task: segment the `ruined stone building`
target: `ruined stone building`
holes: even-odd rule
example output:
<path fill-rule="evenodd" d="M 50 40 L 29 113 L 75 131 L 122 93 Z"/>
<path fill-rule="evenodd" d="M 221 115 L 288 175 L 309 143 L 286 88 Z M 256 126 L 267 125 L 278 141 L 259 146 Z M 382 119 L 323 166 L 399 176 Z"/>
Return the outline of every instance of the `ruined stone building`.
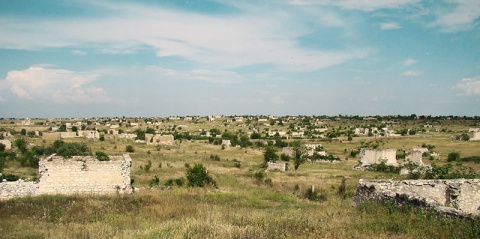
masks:
<path fill-rule="evenodd" d="M 170 146 L 174 145 L 174 136 L 172 135 L 162 135 L 156 134 L 158 135 L 150 134 L 145 134 L 145 141 L 147 145 L 157 145 Z"/>
<path fill-rule="evenodd" d="M 401 181 L 383 180 L 371 180 L 360 179 L 354 199 L 353 205 L 358 205 L 368 200 L 383 201 L 387 200 L 402 204 L 405 203 L 410 203 L 421 207 L 432 208 L 442 213 L 459 216 L 480 215 L 480 179 L 429 180 L 405 180 Z"/>
<path fill-rule="evenodd" d="M 109 156 L 110 161 L 98 161 L 94 156 L 75 156 L 66 160 L 60 156 L 53 155 L 39 160 L 39 182 L 25 182 L 20 180 L 15 182 L 4 182 L 0 183 L 0 200 L 3 200 L 17 197 L 34 196 L 45 194 L 100 194 L 123 193 L 130 193 L 134 190 L 131 185 L 130 172 L 132 160 L 129 155 L 115 156 Z"/>
<path fill-rule="evenodd" d="M 396 156 L 396 149 L 370 149 L 362 148 L 360 154 L 361 162 L 361 166 L 367 166 L 373 164 L 379 164 L 383 162 L 384 162 L 388 165 L 397 165 Z"/>
<path fill-rule="evenodd" d="M 270 171 L 286 171 L 286 163 L 284 162 L 267 162 L 267 172 Z"/>
<path fill-rule="evenodd" d="M 12 148 L 12 144 L 10 140 L 0 140 L 0 143 L 4 145 L 5 145 L 5 150 L 10 150 Z"/>
<path fill-rule="evenodd" d="M 470 138 L 469 140 L 472 141 L 476 141 L 480 140 L 480 129 L 478 128 L 471 128 L 470 127 L 469 132 L 468 134 Z"/>

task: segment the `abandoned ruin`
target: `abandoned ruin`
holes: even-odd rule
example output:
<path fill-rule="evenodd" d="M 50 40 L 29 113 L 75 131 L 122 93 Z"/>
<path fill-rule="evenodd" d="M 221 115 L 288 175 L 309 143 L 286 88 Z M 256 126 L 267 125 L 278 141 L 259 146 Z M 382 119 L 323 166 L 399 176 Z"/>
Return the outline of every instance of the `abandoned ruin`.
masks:
<path fill-rule="evenodd" d="M 134 191 L 131 185 L 130 172 L 132 161 L 129 155 L 125 155 L 119 156 L 109 156 L 109 161 L 99 161 L 93 156 L 77 156 L 67 159 L 54 155 L 44 158 L 39 161 L 39 178 L 38 182 L 29 182 L 21 180 L 13 182 L 6 182 L 0 183 L 0 200 L 5 200 L 18 197 L 34 196 L 46 194 L 101 194 L 124 193 L 130 193 Z"/>
<path fill-rule="evenodd" d="M 463 217 L 480 216 L 480 179 L 430 180 L 405 180 L 401 181 L 383 180 L 369 180 L 361 179 L 358 184 L 356 193 L 354 199 L 353 205 L 359 205 L 364 202 L 369 200 L 382 201 L 391 201 L 398 204 L 403 204 L 407 203 L 425 208 L 433 209 L 442 214 Z"/>

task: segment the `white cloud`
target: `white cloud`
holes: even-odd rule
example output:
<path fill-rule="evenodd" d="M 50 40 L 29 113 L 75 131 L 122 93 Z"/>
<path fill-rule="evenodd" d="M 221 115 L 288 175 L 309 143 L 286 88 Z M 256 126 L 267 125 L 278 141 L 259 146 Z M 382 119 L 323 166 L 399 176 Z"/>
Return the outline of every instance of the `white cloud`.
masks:
<path fill-rule="evenodd" d="M 214 67 L 228 69 L 259 64 L 270 65 L 289 71 L 312 71 L 331 66 L 341 64 L 349 60 L 363 58 L 371 54 L 371 50 L 366 48 L 355 48 L 330 51 L 326 50 L 302 49 L 297 39 L 312 32 L 306 23 L 305 19 L 293 13 L 284 11 L 271 11 L 267 14 L 258 14 L 246 11 L 239 14 L 216 16 L 203 15 L 196 13 L 130 3 L 103 3 L 97 3 L 106 12 L 115 11 L 115 15 L 105 14 L 109 17 L 91 19 L 87 18 L 76 18 L 59 20 L 39 19 L 32 20 L 28 18 L 20 19 L 9 17 L 0 17 L 2 37 L 0 43 L 3 47 L 21 49 L 39 49 L 51 47 L 84 47 L 93 46 L 100 47 L 99 52 L 128 54 L 144 47 L 153 48 L 159 57 L 175 56 L 184 58 L 198 64 L 203 68 Z M 320 20 L 330 26 L 340 27 L 344 25 L 342 18 L 328 11 Z"/>
<path fill-rule="evenodd" d="M 8 72 L 7 77 L 2 81 L 0 81 L 0 89 L 9 89 L 15 95 L 22 99 L 29 100 L 41 100 L 52 101 L 56 103 L 72 103 L 70 102 L 81 103 L 108 102 L 113 100 L 108 97 L 106 93 L 102 88 L 96 87 L 91 84 L 96 80 L 97 76 L 92 74 L 79 73 L 61 69 L 51 69 L 35 66 L 22 71 L 12 71 Z"/>
<path fill-rule="evenodd" d="M 480 95 L 480 76 L 476 76 L 478 77 L 470 78 L 465 78 L 461 80 L 461 81 L 457 83 L 456 88 L 464 92 L 465 95 Z"/>
<path fill-rule="evenodd" d="M 389 30 L 400 29 L 401 27 L 398 23 L 392 22 L 388 22 L 386 23 L 381 23 L 380 26 L 381 30 Z"/>
<path fill-rule="evenodd" d="M 417 71 L 409 70 L 410 71 L 406 71 L 401 74 L 408 77 L 413 77 L 422 75 L 422 72 L 421 71 Z"/>
<path fill-rule="evenodd" d="M 420 2 L 422 0 L 290 0 L 289 2 L 292 4 L 297 4 L 302 5 L 309 4 L 328 5 L 337 6 L 346 9 L 366 11 L 372 11 L 382 9 L 391 9 L 400 8 L 404 6 Z"/>
<path fill-rule="evenodd" d="M 444 0 L 448 3 L 455 5 L 454 9 L 450 8 L 440 11 L 436 12 L 436 20 L 430 24 L 433 26 L 437 26 L 441 27 L 444 31 L 451 32 L 455 32 L 455 31 L 471 29 L 474 25 L 476 19 L 480 18 L 480 1 L 476 0 Z"/>
<path fill-rule="evenodd" d="M 417 63 L 418 61 L 416 59 L 410 58 L 408 58 L 404 60 L 403 64 L 406 66 L 410 66 Z"/>

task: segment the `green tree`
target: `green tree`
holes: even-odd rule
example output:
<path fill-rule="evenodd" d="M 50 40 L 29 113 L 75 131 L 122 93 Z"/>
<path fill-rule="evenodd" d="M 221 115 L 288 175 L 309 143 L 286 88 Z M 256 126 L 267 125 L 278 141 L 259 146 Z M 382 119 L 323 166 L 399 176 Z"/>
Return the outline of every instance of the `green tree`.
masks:
<path fill-rule="evenodd" d="M 134 132 L 136 133 L 137 137 L 134 139 L 139 140 L 144 140 L 145 138 L 145 131 L 140 129 L 136 129 Z"/>
<path fill-rule="evenodd" d="M 23 130 L 22 128 L 20 132 L 22 136 L 25 136 L 27 133 L 26 129 L 23 128 Z"/>
<path fill-rule="evenodd" d="M 73 131 L 71 132 L 77 132 L 78 131 L 78 127 L 76 126 L 72 126 L 71 130 Z"/>
<path fill-rule="evenodd" d="M 279 157 L 275 148 L 271 146 L 269 146 L 265 148 L 264 155 L 264 160 L 265 166 L 268 162 L 272 161 L 275 162 Z"/>
<path fill-rule="evenodd" d="M 304 155 L 306 151 L 306 148 L 302 145 L 300 141 L 294 141 L 292 144 L 293 149 L 294 153 L 293 158 L 294 163 L 294 167 L 295 171 L 297 171 L 299 167 L 299 166 L 305 162 L 305 158 Z"/>
<path fill-rule="evenodd" d="M 64 124 L 60 125 L 60 126 L 57 131 L 58 132 L 66 132 L 67 130 L 66 126 L 67 125 Z"/>
<path fill-rule="evenodd" d="M 216 188 L 217 186 L 216 182 L 212 177 L 208 175 L 207 169 L 201 164 L 195 164 L 194 167 L 188 167 L 186 171 L 186 177 L 188 182 L 188 186 L 193 187 L 203 187 L 207 185 L 210 185 Z"/>
<path fill-rule="evenodd" d="M 460 160 L 460 153 L 458 152 L 452 152 L 448 154 L 448 156 L 447 161 L 450 162 Z"/>
<path fill-rule="evenodd" d="M 28 143 L 24 138 L 19 138 L 14 141 L 14 146 L 16 146 L 22 154 L 26 152 L 27 151 L 27 147 Z"/>

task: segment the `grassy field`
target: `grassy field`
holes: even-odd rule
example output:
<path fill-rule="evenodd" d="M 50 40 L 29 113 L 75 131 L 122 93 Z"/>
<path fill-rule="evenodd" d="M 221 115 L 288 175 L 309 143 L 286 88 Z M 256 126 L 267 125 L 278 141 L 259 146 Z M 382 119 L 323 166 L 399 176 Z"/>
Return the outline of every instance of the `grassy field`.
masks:
<path fill-rule="evenodd" d="M 377 142 L 384 148 L 408 149 L 425 143 L 435 146 L 435 151 L 441 154 L 441 159 L 432 161 L 424 159 L 425 163 L 445 164 L 448 153 L 455 151 L 464 156 L 480 156 L 480 141 L 456 141 L 451 138 L 464 132 L 476 122 L 442 121 L 437 125 L 439 132 L 425 132 L 410 136 L 396 137 L 354 137 L 350 142 L 344 136 L 337 139 L 303 139 L 303 143 L 321 143 L 326 151 L 342 159 L 341 163 L 306 163 L 301 165 L 298 171 L 274 172 L 258 175 L 263 172 L 263 148 L 254 147 L 242 148 L 231 147 L 224 149 L 207 141 L 177 141 L 177 145 L 169 147 L 158 147 L 134 143 L 130 140 L 117 138 L 107 134 L 104 141 L 95 142 L 77 138 L 64 141 L 87 143 L 92 152 L 101 151 L 111 154 L 124 154 L 126 145 L 132 145 L 136 151 L 130 154 L 133 160 L 131 175 L 138 190 L 133 195 L 116 195 L 98 196 L 82 195 L 66 196 L 56 195 L 0 201 L 0 238 L 7 238 L 480 238 L 480 220 L 437 217 L 430 212 L 408 207 L 399 208 L 387 203 L 383 204 L 367 203 L 358 207 L 352 207 L 353 197 L 359 178 L 405 180 L 405 176 L 376 172 L 355 171 L 351 169 L 360 159 L 349 157 L 350 151 L 358 148 L 366 142 Z M 170 179 L 185 177 L 187 166 L 201 163 L 208 169 L 208 173 L 217 181 L 218 188 L 167 187 L 163 184 Z M 194 132 L 204 129 L 217 128 L 231 132 L 241 129 L 237 123 L 227 127 L 220 123 L 189 124 L 180 122 L 187 131 Z M 20 166 L 18 162 L 8 161 L 2 173 L 13 173 L 27 178 L 36 173 L 36 169 Z M 329 128 L 368 124 L 362 121 L 333 121 L 328 123 Z M 394 127 L 420 128 L 423 122 L 407 121 Z M 304 194 L 313 187 L 320 196 L 317 201 L 308 200 Z M 31 145 L 48 145 L 52 143 L 38 138 L 29 138 Z M 463 163 L 480 174 L 480 165 L 473 162 Z M 160 181 L 159 186 L 149 188 L 149 182 L 156 176 Z M 6 123 L 0 126 L 7 129 L 14 128 L 20 132 L 20 127 Z M 343 178 L 346 186 L 345 193 L 339 190 Z M 220 160 L 211 159 L 210 155 L 218 155 Z M 145 166 L 151 163 L 151 167 L 147 171 Z M 271 127 L 285 130 L 286 127 Z"/>

